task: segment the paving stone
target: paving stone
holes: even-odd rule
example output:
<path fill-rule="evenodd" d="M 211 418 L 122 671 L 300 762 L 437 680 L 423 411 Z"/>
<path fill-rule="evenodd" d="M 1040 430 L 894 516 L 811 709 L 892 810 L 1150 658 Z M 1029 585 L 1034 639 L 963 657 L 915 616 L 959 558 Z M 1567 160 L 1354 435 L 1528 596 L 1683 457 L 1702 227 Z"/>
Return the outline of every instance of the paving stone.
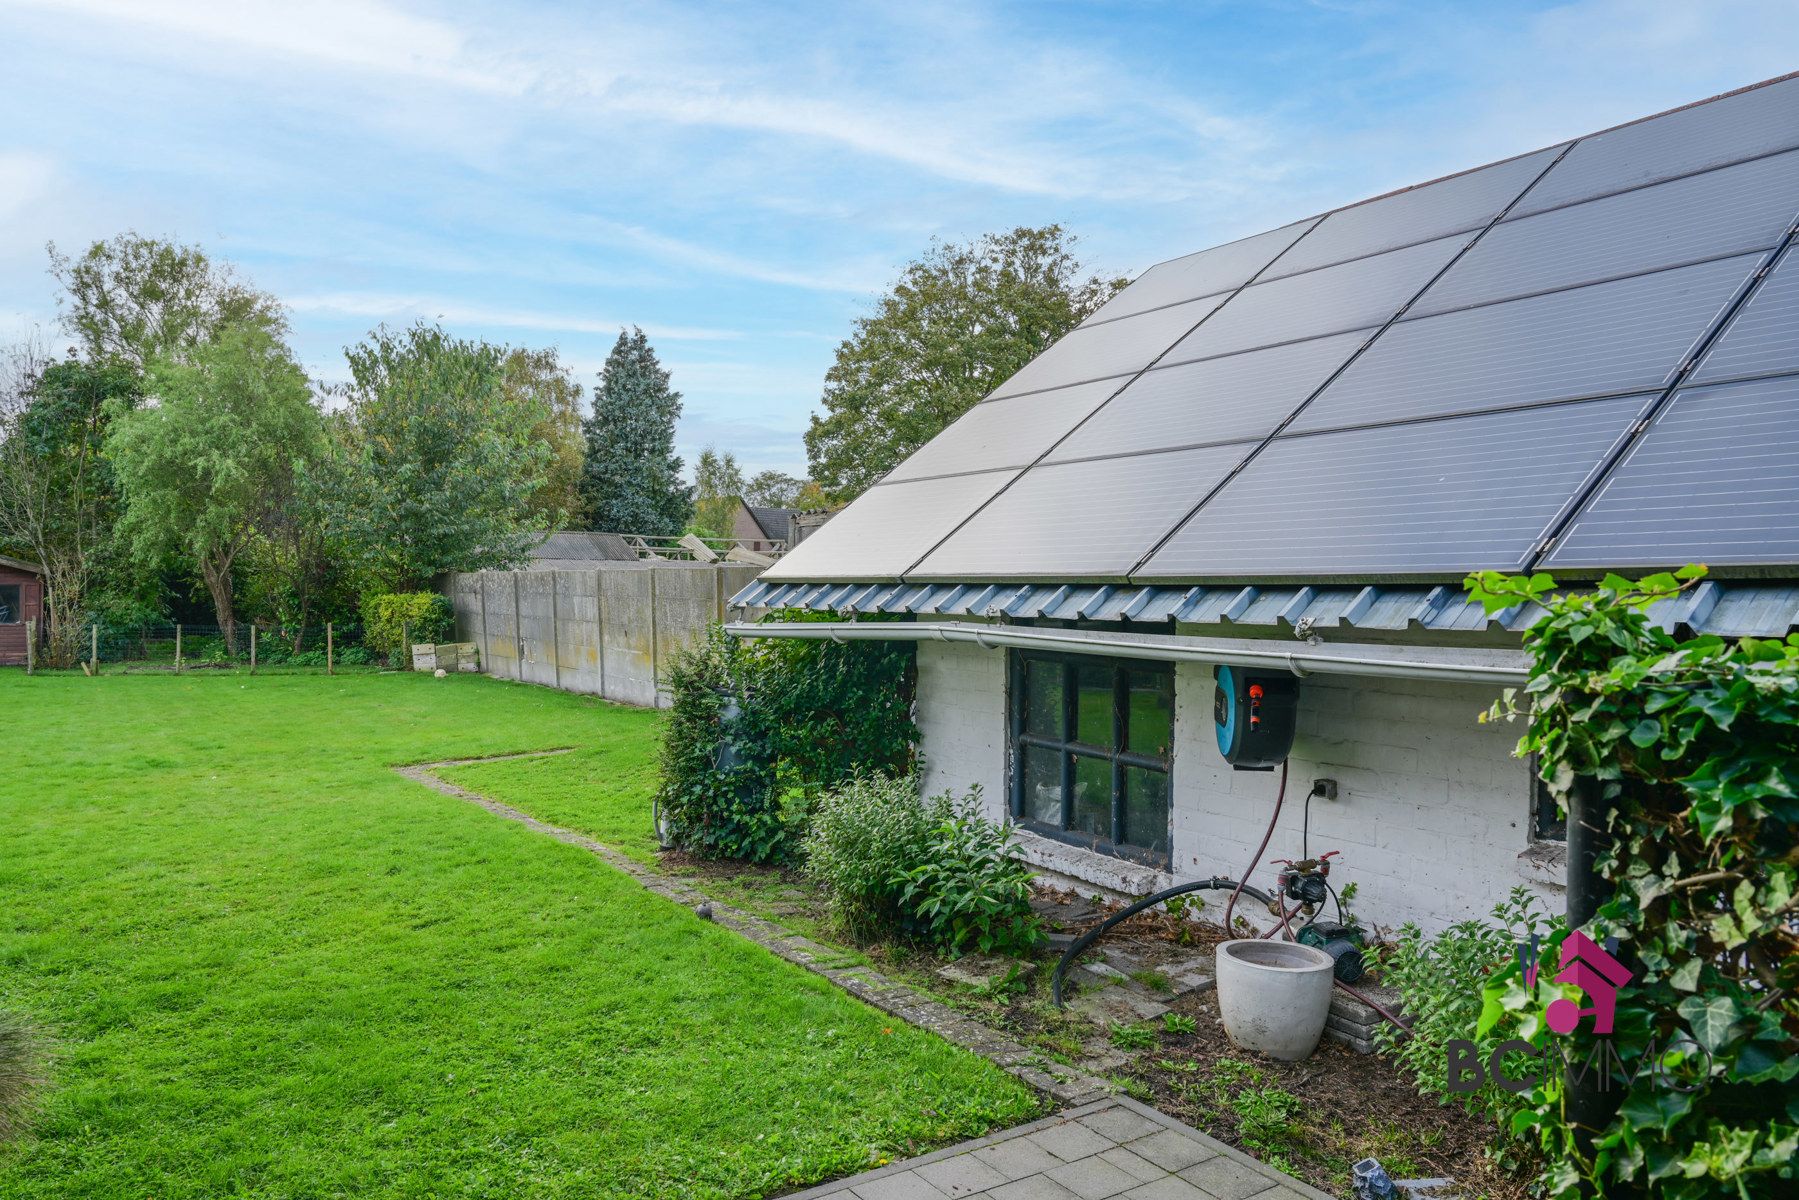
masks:
<path fill-rule="evenodd" d="M 935 974 L 947 980 L 975 987 L 989 987 L 1005 979 L 1015 971 L 1019 980 L 1027 979 L 1036 971 L 1036 962 L 995 955 L 971 955 L 951 961 L 938 968 Z"/>
<path fill-rule="evenodd" d="M 1251 1167 L 1231 1158 L 1220 1155 L 1178 1171 L 1180 1177 L 1197 1186 L 1218 1200 L 1246 1200 L 1267 1191 L 1285 1177 Z"/>
<path fill-rule="evenodd" d="M 923 1165 L 915 1169 L 918 1174 L 947 1195 L 953 1197 L 968 1196 L 1006 1183 L 1008 1178 L 970 1152 Z"/>
<path fill-rule="evenodd" d="M 1084 993 L 1071 1002 L 1069 1007 L 1103 1023 L 1133 1024 L 1140 1021 L 1154 1019 L 1169 1011 L 1167 1006 L 1127 988 L 1115 985 L 1096 991 Z"/>
<path fill-rule="evenodd" d="M 1081 1200 L 1077 1195 L 1045 1175 L 1033 1175 L 995 1188 L 987 1194 L 993 1200 Z"/>
<path fill-rule="evenodd" d="M 852 1188 L 853 1193 L 862 1200 L 944 1200 L 945 1194 L 913 1171 L 904 1171 L 873 1180 L 855 1183 Z"/>
<path fill-rule="evenodd" d="M 1062 1166 L 1062 1161 L 1026 1138 L 1014 1138 L 980 1148 L 972 1152 L 974 1156 L 997 1171 L 1007 1180 L 1017 1180 Z"/>
<path fill-rule="evenodd" d="M 1118 1200 L 1215 1200 L 1207 1193 L 1175 1176 L 1166 1176 L 1161 1179 L 1142 1184 L 1121 1196 Z"/>
<path fill-rule="evenodd" d="M 1028 1138 L 1064 1162 L 1071 1162 L 1097 1154 L 1113 1145 L 1113 1141 L 1104 1137 L 1077 1121 L 1067 1121 L 1031 1134 Z"/>
<path fill-rule="evenodd" d="M 1165 1129 L 1128 1143 L 1127 1148 L 1167 1172 L 1179 1172 L 1215 1156 L 1216 1152 L 1196 1141 L 1174 1130 Z"/>
<path fill-rule="evenodd" d="M 1067 1164 L 1048 1172 L 1047 1176 L 1085 1200 L 1103 1200 L 1128 1190 L 1142 1182 L 1139 1178 L 1115 1165 L 1097 1154 Z"/>
<path fill-rule="evenodd" d="M 1126 1148 L 1120 1146 L 1104 1152 L 1099 1157 L 1141 1181 L 1147 1181 L 1162 1177 L 1168 1172 Z"/>
<path fill-rule="evenodd" d="M 1080 1122 L 1101 1136 L 1109 1139 L 1114 1143 L 1126 1143 L 1162 1130 L 1164 1126 L 1123 1106 L 1115 1106 L 1079 1118 Z"/>

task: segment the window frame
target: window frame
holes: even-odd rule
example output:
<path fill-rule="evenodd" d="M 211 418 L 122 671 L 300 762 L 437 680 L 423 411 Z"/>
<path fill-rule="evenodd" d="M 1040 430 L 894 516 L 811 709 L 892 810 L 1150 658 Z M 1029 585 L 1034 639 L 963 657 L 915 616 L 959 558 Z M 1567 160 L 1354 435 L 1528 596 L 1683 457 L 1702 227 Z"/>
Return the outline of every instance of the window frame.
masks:
<path fill-rule="evenodd" d="M 13 618 L 9 620 L 0 619 L 0 624 L 10 625 L 23 624 L 25 620 L 24 610 L 25 596 L 25 586 L 21 583 L 0 583 L 0 592 L 10 591 L 14 593 L 15 598 L 10 610 Z M 0 606 L 0 611 L 6 611 L 4 606 Z"/>
<path fill-rule="evenodd" d="M 1557 802 L 1540 776 L 1538 756 L 1533 753 L 1528 758 L 1530 786 L 1528 838 L 1531 843 L 1566 846 L 1567 841 L 1567 814 Z"/>
<path fill-rule="evenodd" d="M 1008 720 L 1008 810 L 1016 825 L 1044 837 L 1144 865 L 1171 871 L 1173 860 L 1173 744 L 1176 728 L 1175 670 L 1172 662 L 1013 649 L 1008 654 L 1007 716 Z M 1125 770 L 1131 768 L 1159 773 L 1166 779 L 1167 813 L 1166 849 L 1159 850 L 1123 842 L 1126 803 Z M 1165 758 L 1130 750 L 1128 720 L 1131 673 L 1161 676 L 1168 702 L 1169 742 Z M 1111 779 L 1109 837 L 1070 829 L 1075 807 L 1075 758 L 1079 757 L 1108 759 Z M 1105 746 L 1079 741 L 1079 699 L 1078 668 L 1101 666 L 1111 673 L 1112 705 L 1112 745 Z M 1060 827 L 1032 817 L 1025 808 L 1025 749 L 1044 749 L 1059 755 L 1062 819 Z M 1061 722 L 1062 738 L 1026 731 L 1028 663 L 1050 663 L 1061 671 Z"/>

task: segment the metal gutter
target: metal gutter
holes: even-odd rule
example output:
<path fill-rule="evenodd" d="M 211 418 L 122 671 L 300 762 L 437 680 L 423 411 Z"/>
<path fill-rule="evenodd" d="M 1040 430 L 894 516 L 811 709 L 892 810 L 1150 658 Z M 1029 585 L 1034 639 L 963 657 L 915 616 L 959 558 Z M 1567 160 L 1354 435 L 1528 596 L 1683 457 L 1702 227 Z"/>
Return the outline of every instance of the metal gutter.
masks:
<path fill-rule="evenodd" d="M 1287 671 L 1294 675 L 1333 674 L 1484 683 L 1505 686 L 1521 684 L 1527 679 L 1522 651 L 1342 643 L 1312 644 L 1289 650 L 1233 639 L 980 624 L 972 622 L 850 622 L 736 622 L 725 625 L 727 635 L 742 638 L 787 638 L 836 641 L 927 641 L 968 643 L 991 649 L 1005 647 L 1166 661 L 1187 661 Z"/>

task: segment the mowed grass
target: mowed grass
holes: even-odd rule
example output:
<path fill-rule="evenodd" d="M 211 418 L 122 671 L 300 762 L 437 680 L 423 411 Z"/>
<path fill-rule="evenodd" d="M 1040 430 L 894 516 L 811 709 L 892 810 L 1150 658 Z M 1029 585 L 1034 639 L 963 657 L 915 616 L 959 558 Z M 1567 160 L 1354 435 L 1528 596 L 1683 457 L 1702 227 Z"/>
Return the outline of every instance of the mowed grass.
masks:
<path fill-rule="evenodd" d="M 993 1065 L 865 1007 L 818 979 L 641 888 L 592 856 L 398 777 L 392 764 L 565 746 L 594 757 L 587 784 L 620 799 L 594 805 L 623 829 L 646 818 L 657 715 L 550 691 L 477 679 L 416 676 L 25 676 L 0 673 L 0 1003 L 35 1016 L 59 1041 L 54 1087 L 33 1141 L 0 1151 L 0 1197 L 462 1197 L 757 1196 L 818 1180 L 1034 1115 L 1037 1100 Z M 499 798 L 557 820 L 556 797 L 529 790 L 508 796 L 500 765 L 480 769 Z"/>

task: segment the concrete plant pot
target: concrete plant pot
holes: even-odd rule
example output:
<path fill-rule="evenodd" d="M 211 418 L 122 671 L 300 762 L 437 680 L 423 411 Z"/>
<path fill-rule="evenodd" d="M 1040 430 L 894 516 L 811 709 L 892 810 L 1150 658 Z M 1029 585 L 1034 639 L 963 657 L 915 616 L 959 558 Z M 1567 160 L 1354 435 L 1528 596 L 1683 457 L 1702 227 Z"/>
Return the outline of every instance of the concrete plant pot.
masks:
<path fill-rule="evenodd" d="M 1216 984 L 1222 1021 L 1233 1044 L 1289 1062 L 1304 1059 L 1313 1052 L 1323 1032 L 1329 1012 L 1333 982 L 1333 959 L 1321 949 L 1295 943 L 1243 938 L 1218 944 L 1215 959 Z"/>

